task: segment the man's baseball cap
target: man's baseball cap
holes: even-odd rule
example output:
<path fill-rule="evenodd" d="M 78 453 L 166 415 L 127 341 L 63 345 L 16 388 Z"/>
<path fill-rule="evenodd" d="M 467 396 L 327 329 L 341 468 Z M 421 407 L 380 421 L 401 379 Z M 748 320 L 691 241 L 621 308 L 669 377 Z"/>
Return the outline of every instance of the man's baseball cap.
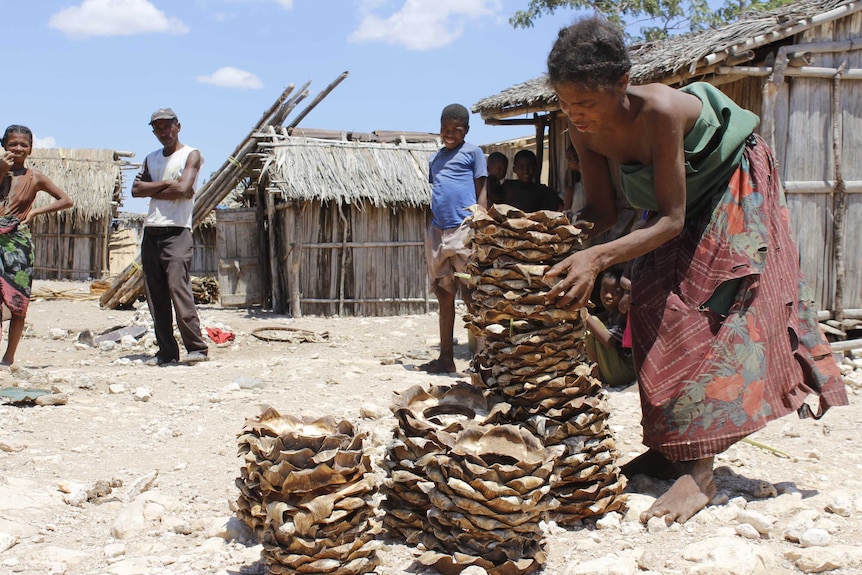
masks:
<path fill-rule="evenodd" d="M 160 108 L 154 112 L 151 116 L 150 124 L 158 120 L 176 120 L 177 116 L 171 108 Z"/>

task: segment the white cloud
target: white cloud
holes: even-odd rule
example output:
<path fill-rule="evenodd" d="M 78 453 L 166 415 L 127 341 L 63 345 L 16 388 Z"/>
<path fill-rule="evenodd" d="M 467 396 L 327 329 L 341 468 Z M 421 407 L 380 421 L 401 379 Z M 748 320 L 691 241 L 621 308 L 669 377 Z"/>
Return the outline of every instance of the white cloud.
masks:
<path fill-rule="evenodd" d="M 463 35 L 466 24 L 473 20 L 493 18 L 502 8 L 500 0 L 438 0 L 431 2 L 424 0 L 406 0 L 400 10 L 386 17 L 380 17 L 372 12 L 384 4 L 379 0 L 365 0 L 361 9 L 363 17 L 358 27 L 347 39 L 351 42 L 358 43 L 382 41 L 388 44 L 399 45 L 411 50 L 428 50 L 444 46 L 451 43 Z"/>
<path fill-rule="evenodd" d="M 34 138 L 33 144 L 33 148 L 56 148 L 56 140 L 53 136 L 49 136 L 44 138 Z"/>
<path fill-rule="evenodd" d="M 50 17 L 48 25 L 72 37 L 81 38 L 96 36 L 116 36 L 155 33 L 184 34 L 190 29 L 179 19 L 167 16 L 147 0 L 84 0 L 80 5 L 64 8 Z"/>
<path fill-rule="evenodd" d="M 291 10 L 294 4 L 294 0 L 226 0 L 227 2 L 234 3 L 256 2 L 267 1 L 271 1 L 287 10 Z"/>
<path fill-rule="evenodd" d="M 261 80 L 253 73 L 233 67 L 222 67 L 210 75 L 200 76 L 196 77 L 198 82 L 210 84 L 220 87 L 238 89 L 259 89 L 263 87 Z"/>

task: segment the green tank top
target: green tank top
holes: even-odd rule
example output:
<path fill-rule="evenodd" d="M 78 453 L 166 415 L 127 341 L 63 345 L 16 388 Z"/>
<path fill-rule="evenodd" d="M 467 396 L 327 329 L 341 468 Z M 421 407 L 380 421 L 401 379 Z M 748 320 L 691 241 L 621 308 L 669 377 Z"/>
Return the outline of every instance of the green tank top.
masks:
<path fill-rule="evenodd" d="M 692 129 L 685 135 L 684 146 L 686 185 L 686 218 L 696 216 L 703 208 L 711 204 L 711 200 L 726 189 L 729 179 L 740 163 L 744 149 L 745 142 L 759 123 L 758 115 L 740 107 L 731 99 L 711 84 L 699 82 L 678 89 L 696 96 L 703 102 L 702 110 Z M 654 171 L 652 165 L 634 164 L 620 164 L 621 179 L 625 196 L 632 206 L 639 209 L 658 210 L 654 189 Z"/>

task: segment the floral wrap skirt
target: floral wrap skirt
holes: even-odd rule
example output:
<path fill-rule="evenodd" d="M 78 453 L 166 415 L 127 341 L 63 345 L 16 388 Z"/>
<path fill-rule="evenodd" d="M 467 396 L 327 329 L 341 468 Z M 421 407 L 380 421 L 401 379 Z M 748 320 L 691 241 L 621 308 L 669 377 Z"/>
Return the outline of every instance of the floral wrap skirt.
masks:
<path fill-rule="evenodd" d="M 819 325 L 798 264 L 798 252 L 791 236 L 790 221 L 771 150 L 758 135 L 749 137 L 743 158 L 726 189 L 701 216 L 688 220 L 682 233 L 663 246 L 635 260 L 632 271 L 631 327 L 633 352 L 640 390 L 644 444 L 673 461 L 688 461 L 716 455 L 740 439 L 764 427 L 766 423 L 797 409 L 801 417 L 812 415 L 806 400 L 811 393 L 819 395 L 818 417 L 831 406 L 848 404 L 843 380 Z M 733 287 L 726 309 L 717 312 L 711 302 L 718 287 Z"/>

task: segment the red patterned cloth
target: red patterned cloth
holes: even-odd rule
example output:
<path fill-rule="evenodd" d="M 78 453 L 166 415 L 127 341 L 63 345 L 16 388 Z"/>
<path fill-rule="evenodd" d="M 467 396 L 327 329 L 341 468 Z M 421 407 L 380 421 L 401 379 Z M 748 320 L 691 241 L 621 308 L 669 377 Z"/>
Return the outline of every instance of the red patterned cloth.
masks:
<path fill-rule="evenodd" d="M 819 412 L 848 403 L 843 380 L 819 325 L 799 267 L 788 214 L 771 151 L 759 136 L 750 137 L 744 155 L 725 192 L 702 217 L 688 222 L 679 237 L 635 261 L 632 272 L 631 327 L 643 414 L 644 444 L 674 461 L 688 461 L 716 455 L 740 439 L 764 427 L 768 422 L 798 409 L 803 417 L 811 413 L 804 401 L 812 392 L 820 396 Z M 739 279 L 737 293 L 726 315 L 720 315 L 705 305 L 721 283 Z"/>

